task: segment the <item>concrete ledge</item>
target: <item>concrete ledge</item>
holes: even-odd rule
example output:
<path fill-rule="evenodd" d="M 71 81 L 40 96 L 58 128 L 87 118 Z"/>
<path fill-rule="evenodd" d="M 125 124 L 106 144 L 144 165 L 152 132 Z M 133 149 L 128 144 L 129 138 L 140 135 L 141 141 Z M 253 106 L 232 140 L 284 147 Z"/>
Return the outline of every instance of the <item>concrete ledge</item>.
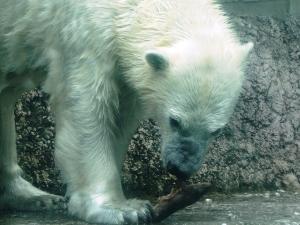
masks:
<path fill-rule="evenodd" d="M 216 0 L 223 5 L 225 11 L 235 15 L 244 16 L 242 15 L 251 16 L 271 16 L 276 17 L 283 18 L 289 15 L 300 16 L 300 0 Z"/>

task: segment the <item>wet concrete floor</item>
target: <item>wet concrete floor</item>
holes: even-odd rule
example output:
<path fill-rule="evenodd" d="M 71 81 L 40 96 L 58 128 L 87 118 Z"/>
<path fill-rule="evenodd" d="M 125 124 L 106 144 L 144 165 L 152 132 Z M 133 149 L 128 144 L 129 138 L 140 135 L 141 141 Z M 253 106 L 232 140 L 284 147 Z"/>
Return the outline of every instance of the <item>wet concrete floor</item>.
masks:
<path fill-rule="evenodd" d="M 275 192 L 253 193 L 246 193 L 227 195 L 213 194 L 206 196 L 206 198 L 199 202 L 183 210 L 179 211 L 158 225 L 300 225 L 300 194 L 296 193 L 281 191 Z M 0 212 L 0 225 L 85 225 L 87 224 L 85 223 L 69 217 L 62 213 L 48 214 L 50 213 L 8 213 Z"/>

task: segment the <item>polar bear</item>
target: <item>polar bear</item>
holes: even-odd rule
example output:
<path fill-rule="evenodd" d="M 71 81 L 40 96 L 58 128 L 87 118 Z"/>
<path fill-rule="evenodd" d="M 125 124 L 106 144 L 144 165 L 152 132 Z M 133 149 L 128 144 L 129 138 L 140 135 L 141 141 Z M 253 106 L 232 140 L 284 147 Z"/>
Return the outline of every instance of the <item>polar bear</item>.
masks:
<path fill-rule="evenodd" d="M 226 18 L 212 0 L 148 0 L 8 0 L 0 0 L 0 157 L 0 207 L 24 210 L 52 209 L 61 206 L 63 201 L 61 197 L 49 194 L 34 187 L 21 177 L 21 170 L 17 163 L 13 109 L 16 100 L 22 92 L 41 85 L 46 92 L 50 94 L 56 122 L 56 145 L 55 154 L 57 163 L 67 184 L 68 210 L 70 214 L 92 223 L 111 224 L 134 224 L 151 219 L 151 206 L 147 201 L 125 199 L 121 186 L 120 175 L 123 159 L 131 136 L 135 130 L 140 119 L 152 117 L 159 122 L 163 138 L 162 151 L 162 159 L 165 167 L 172 173 L 185 179 L 198 170 L 205 154 L 207 144 L 215 132 L 226 124 L 232 112 L 241 88 L 243 77 L 243 63 L 253 44 L 241 45 L 228 24 Z"/>

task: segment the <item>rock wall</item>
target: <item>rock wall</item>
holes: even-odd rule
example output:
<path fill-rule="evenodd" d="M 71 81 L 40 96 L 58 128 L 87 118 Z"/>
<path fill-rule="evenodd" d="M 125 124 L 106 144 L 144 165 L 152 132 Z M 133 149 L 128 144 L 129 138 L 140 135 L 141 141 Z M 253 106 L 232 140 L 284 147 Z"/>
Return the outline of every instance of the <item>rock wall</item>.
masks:
<path fill-rule="evenodd" d="M 300 20 L 290 17 L 283 20 L 266 17 L 245 17 L 243 18 L 234 18 L 233 23 L 243 42 L 251 40 L 256 44 L 250 56 L 246 71 L 247 76 L 244 86 L 242 95 L 230 122 L 211 145 L 204 164 L 198 174 L 192 178 L 192 181 L 208 181 L 214 184 L 219 191 L 231 191 L 247 189 L 299 188 L 300 168 L 300 39 Z M 37 186 L 54 193 L 64 193 L 64 187 L 60 181 L 57 170 L 53 169 L 53 151 L 54 125 L 46 101 L 47 97 L 39 91 L 32 91 L 24 95 L 23 100 L 17 103 L 16 112 L 18 139 L 17 145 L 20 156 L 20 163 L 31 181 Z M 152 120 L 143 122 L 131 141 L 127 158 L 124 167 L 125 174 L 123 178 L 124 186 L 128 193 L 140 194 L 159 195 L 169 190 L 173 180 L 161 167 L 159 159 L 159 151 L 160 137 L 158 128 Z"/>

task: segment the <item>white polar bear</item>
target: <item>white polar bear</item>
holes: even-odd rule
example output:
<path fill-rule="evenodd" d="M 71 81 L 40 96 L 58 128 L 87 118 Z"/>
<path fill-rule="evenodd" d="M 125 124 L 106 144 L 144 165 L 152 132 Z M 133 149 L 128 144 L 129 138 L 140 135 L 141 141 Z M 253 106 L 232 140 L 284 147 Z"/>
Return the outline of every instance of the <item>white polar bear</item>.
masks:
<path fill-rule="evenodd" d="M 253 44 L 240 45 L 222 13 L 214 4 L 212 0 L 148 0 L 8 0 L 0 0 L 0 165 L 0 207 L 4 208 L 40 210 L 41 206 L 52 208 L 61 201 L 60 197 L 43 192 L 34 187 L 22 178 L 16 157 L 15 133 L 13 111 L 14 103 L 23 91 L 42 85 L 45 91 L 52 95 L 51 102 L 55 111 L 56 125 L 56 155 L 57 163 L 67 184 L 68 209 L 71 214 L 90 222 L 106 224 L 121 224 L 130 223 L 137 224 L 139 220 L 146 221 L 151 217 L 151 208 L 147 202 L 135 200 L 126 200 L 121 187 L 120 176 L 121 167 L 130 137 L 137 127 L 138 120 L 151 117 L 157 120 L 161 126 L 163 141 L 162 159 L 167 169 L 180 177 L 188 177 L 199 168 L 204 155 L 207 143 L 214 132 L 225 125 L 230 116 L 240 91 L 243 78 L 242 64 Z"/>

